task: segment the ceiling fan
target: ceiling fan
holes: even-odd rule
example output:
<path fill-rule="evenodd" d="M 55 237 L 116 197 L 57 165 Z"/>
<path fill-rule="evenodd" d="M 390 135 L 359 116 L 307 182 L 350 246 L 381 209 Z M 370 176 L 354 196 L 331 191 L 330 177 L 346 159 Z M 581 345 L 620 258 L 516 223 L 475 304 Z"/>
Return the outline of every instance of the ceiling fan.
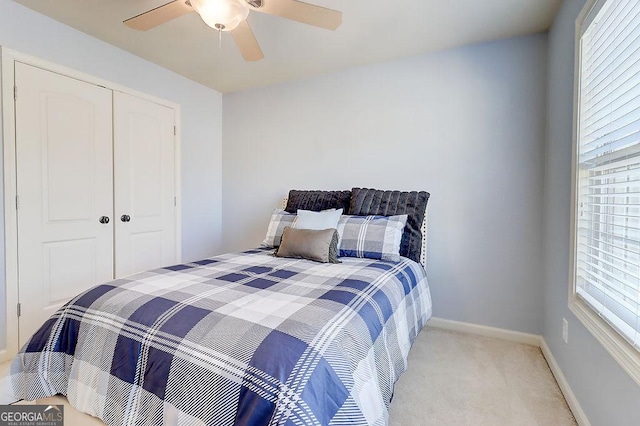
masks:
<path fill-rule="evenodd" d="M 219 31 L 230 31 L 245 60 L 250 61 L 256 61 L 265 57 L 246 19 L 251 9 L 256 11 L 278 16 L 322 28 L 334 30 L 342 23 L 342 13 L 334 10 L 295 0 L 175 0 L 124 21 L 126 25 L 133 29 L 145 31 L 188 13 L 196 11 L 207 25 Z"/>

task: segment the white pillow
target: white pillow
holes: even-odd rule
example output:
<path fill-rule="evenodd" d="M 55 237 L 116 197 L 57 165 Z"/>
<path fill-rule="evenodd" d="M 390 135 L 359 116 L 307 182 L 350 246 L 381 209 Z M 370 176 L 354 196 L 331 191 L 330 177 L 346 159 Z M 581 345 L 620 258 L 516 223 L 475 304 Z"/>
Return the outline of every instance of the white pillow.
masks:
<path fill-rule="evenodd" d="M 336 229 L 343 211 L 343 209 L 339 209 L 335 210 L 323 211 L 318 212 L 305 210 L 297 210 L 297 220 L 292 226 L 299 229 L 311 229 L 313 230 Z"/>

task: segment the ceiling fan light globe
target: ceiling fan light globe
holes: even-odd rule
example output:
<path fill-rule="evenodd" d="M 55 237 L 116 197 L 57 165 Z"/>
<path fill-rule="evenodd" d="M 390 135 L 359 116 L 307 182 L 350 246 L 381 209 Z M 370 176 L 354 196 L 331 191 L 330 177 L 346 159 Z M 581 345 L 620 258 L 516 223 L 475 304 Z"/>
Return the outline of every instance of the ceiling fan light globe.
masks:
<path fill-rule="evenodd" d="M 207 25 L 221 31 L 230 31 L 234 29 L 243 21 L 247 18 L 250 9 L 245 0 L 190 0 L 193 7 Z"/>

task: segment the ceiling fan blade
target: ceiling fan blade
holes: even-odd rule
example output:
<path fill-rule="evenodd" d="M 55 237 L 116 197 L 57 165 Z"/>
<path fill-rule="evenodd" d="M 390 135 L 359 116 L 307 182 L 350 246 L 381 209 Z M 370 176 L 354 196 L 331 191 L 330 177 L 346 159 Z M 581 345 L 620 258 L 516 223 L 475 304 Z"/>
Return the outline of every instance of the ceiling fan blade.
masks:
<path fill-rule="evenodd" d="M 264 55 L 248 23 L 245 19 L 235 29 L 231 31 L 233 37 L 238 47 L 246 61 L 257 61 L 263 58 Z"/>
<path fill-rule="evenodd" d="M 157 26 L 183 15 L 194 11 L 192 7 L 183 0 L 176 0 L 131 18 L 124 21 L 124 24 L 135 30 L 146 31 Z"/>
<path fill-rule="evenodd" d="M 318 27 L 333 30 L 337 29 L 342 24 L 342 12 L 310 4 L 295 0 L 263 0 L 261 7 L 254 9 L 258 11 L 282 17 Z"/>

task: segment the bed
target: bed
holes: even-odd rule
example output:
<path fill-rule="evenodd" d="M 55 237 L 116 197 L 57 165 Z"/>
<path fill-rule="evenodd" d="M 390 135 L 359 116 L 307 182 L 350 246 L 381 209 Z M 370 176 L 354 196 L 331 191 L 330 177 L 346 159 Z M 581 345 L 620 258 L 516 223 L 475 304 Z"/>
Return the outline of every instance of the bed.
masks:
<path fill-rule="evenodd" d="M 102 419 L 107 425 L 385 425 L 388 421 L 388 407 L 396 380 L 407 367 L 407 355 L 415 338 L 431 315 L 431 299 L 424 266 L 403 256 L 397 262 L 363 257 L 341 257 L 337 264 L 274 256 L 273 248 L 264 247 L 149 271 L 94 287 L 69 301 L 32 336 L 16 357 L 4 382 L 15 399 L 34 400 L 62 393 L 76 409 Z"/>

